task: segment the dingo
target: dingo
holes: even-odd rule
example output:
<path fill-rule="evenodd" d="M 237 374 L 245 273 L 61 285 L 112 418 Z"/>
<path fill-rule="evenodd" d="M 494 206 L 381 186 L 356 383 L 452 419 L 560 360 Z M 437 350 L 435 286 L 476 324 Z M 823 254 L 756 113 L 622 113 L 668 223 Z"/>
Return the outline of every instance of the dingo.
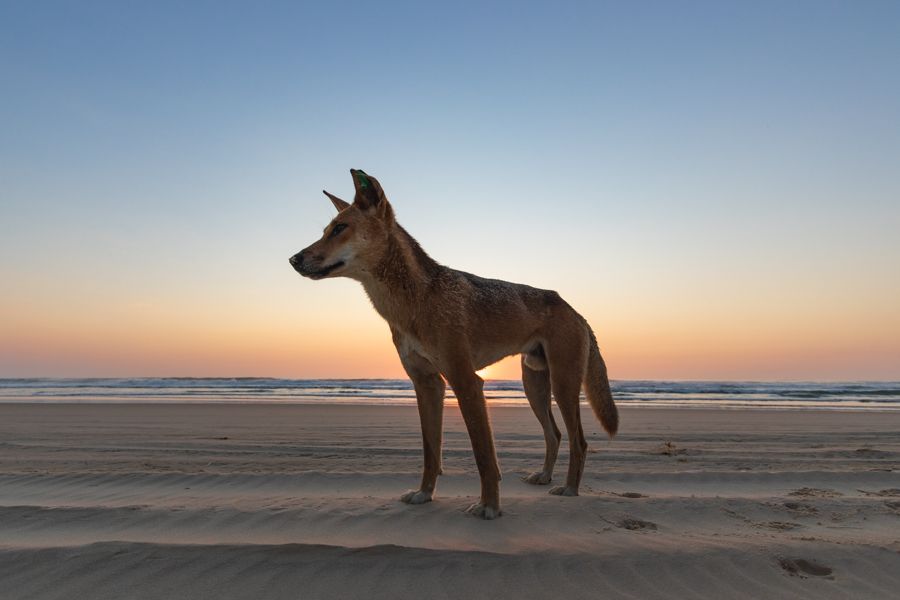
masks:
<path fill-rule="evenodd" d="M 583 472 L 587 446 L 580 419 L 579 395 L 582 387 L 596 416 L 611 437 L 618 429 L 618 415 L 609 386 L 607 372 L 594 335 L 586 321 L 554 291 L 480 277 L 440 265 L 396 222 L 393 210 L 377 180 L 362 171 L 350 169 L 356 194 L 352 205 L 325 191 L 338 212 L 319 240 L 289 259 L 295 271 L 314 280 L 342 276 L 360 281 L 376 310 L 388 322 L 399 357 L 415 388 L 424 444 L 424 469 L 420 487 L 401 496 L 405 503 L 420 504 L 433 499 L 437 475 L 442 472 L 442 413 L 446 379 L 456 395 L 470 437 L 481 481 L 481 500 L 468 511 L 488 520 L 501 515 L 499 492 L 500 473 L 481 379 L 475 372 L 511 354 L 521 354 L 524 389 L 529 402 L 543 429 L 547 449 L 543 469 L 524 478 L 529 483 L 541 485 L 550 483 L 561 437 L 551 411 L 551 391 L 562 414 L 571 449 L 566 485 L 552 488 L 550 494 L 577 496 Z"/>

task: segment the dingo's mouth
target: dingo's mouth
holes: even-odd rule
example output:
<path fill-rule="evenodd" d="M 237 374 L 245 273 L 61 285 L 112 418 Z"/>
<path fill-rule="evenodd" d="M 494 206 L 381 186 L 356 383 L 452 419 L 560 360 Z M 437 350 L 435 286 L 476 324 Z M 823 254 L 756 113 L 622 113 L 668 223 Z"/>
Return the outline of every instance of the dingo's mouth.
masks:
<path fill-rule="evenodd" d="M 313 279 L 320 279 L 325 277 L 337 269 L 345 265 L 344 261 L 339 261 L 331 265 L 323 268 L 317 271 L 307 272 L 302 274 Z"/>

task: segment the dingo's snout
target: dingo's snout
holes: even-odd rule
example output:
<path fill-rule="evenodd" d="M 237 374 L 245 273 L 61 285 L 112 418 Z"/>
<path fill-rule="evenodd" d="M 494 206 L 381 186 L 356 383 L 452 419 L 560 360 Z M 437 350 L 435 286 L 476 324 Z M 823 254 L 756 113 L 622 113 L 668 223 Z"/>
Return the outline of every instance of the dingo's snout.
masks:
<path fill-rule="evenodd" d="M 332 274 L 345 266 L 344 260 L 339 260 L 330 264 L 324 264 L 324 258 L 319 255 L 313 255 L 309 252 L 309 248 L 302 251 L 290 257 L 289 262 L 296 272 L 305 277 L 313 279 L 322 279 Z"/>
<path fill-rule="evenodd" d="M 297 253 L 290 257 L 289 261 L 291 265 L 298 273 L 303 274 L 303 265 L 306 255 L 303 251 Z"/>

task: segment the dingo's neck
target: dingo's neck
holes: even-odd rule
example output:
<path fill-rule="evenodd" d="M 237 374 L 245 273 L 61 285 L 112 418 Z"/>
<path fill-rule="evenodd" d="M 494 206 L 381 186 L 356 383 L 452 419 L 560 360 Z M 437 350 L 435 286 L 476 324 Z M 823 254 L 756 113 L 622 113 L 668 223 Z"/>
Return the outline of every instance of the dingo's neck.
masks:
<path fill-rule="evenodd" d="M 373 269 L 360 279 L 375 309 L 393 326 L 409 331 L 434 279 L 444 268 L 431 258 L 411 236 L 398 225 L 395 225 L 388 238 L 383 254 Z"/>

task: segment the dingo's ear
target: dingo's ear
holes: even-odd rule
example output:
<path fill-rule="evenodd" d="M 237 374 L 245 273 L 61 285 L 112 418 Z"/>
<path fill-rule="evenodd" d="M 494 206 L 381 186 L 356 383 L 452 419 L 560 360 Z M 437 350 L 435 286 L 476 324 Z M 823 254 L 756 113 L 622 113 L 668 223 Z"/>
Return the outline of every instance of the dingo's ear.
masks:
<path fill-rule="evenodd" d="M 350 206 L 350 204 L 336 196 L 335 196 L 324 190 L 323 192 L 331 201 L 339 213 Z"/>
<path fill-rule="evenodd" d="M 384 209 L 384 206 L 387 202 L 386 197 L 380 184 L 375 178 L 368 175 L 363 170 L 350 169 L 356 191 L 354 203 L 360 208 L 364 210 L 372 208 L 377 208 Z"/>

